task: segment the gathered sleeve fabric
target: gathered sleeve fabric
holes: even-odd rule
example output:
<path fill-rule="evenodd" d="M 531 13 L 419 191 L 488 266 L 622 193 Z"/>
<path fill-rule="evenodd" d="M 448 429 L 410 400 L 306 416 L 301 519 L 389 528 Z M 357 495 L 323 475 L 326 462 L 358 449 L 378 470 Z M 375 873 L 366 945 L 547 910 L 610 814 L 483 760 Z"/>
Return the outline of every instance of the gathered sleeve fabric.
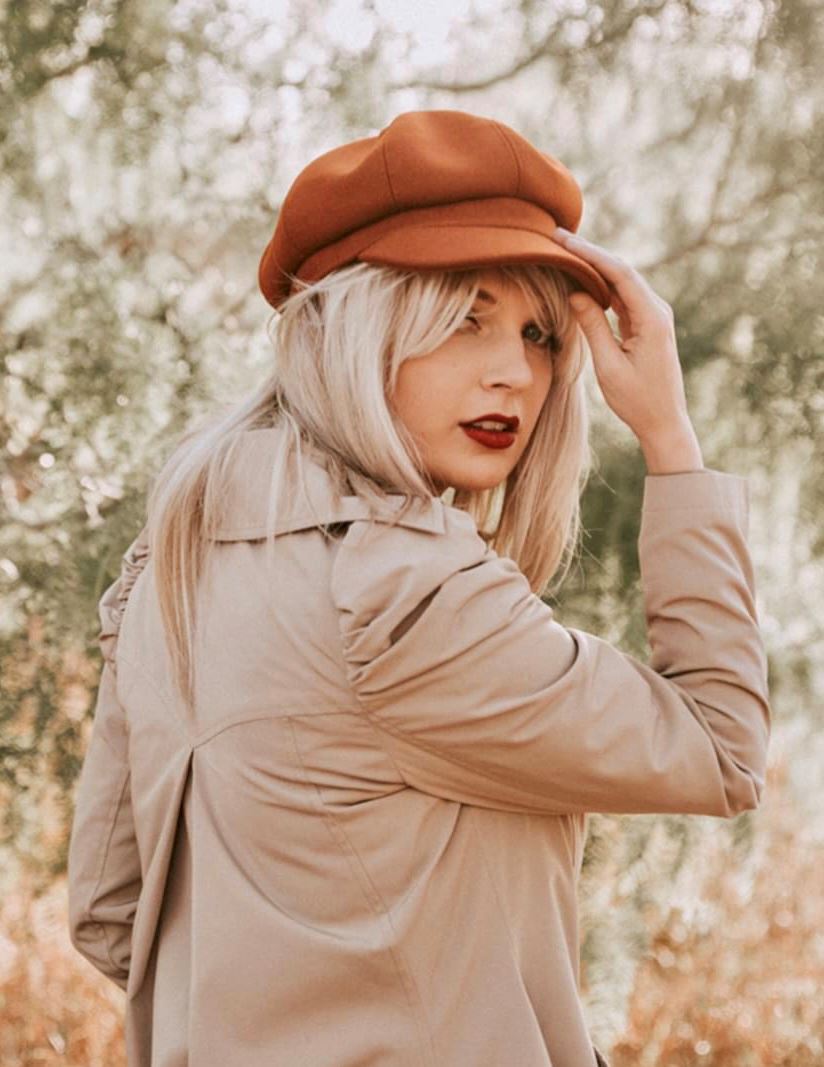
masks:
<path fill-rule="evenodd" d="M 73 946 L 97 968 L 125 991 L 129 972 L 132 928 L 142 883 L 140 859 L 132 812 L 128 750 L 128 724 L 117 693 L 116 653 L 120 621 L 133 585 L 148 560 L 148 538 L 145 526 L 123 555 L 120 575 L 104 592 L 98 603 L 100 626 L 98 641 L 103 657 L 91 735 L 77 787 L 68 858 L 68 894 L 69 930 Z"/>
<path fill-rule="evenodd" d="M 536 596 L 514 562 L 487 547 L 468 513 L 444 506 L 445 533 L 353 523 L 339 548 L 331 586 L 349 679 L 358 700 L 407 785 L 446 800 L 521 813 L 691 813 L 730 817 L 758 806 L 764 785 L 770 722 L 766 657 L 756 613 L 753 569 L 746 543 L 749 514 L 748 483 L 739 476 L 704 468 L 699 471 L 646 476 L 638 548 L 650 657 L 646 663 L 595 635 L 559 622 L 550 606 Z"/>

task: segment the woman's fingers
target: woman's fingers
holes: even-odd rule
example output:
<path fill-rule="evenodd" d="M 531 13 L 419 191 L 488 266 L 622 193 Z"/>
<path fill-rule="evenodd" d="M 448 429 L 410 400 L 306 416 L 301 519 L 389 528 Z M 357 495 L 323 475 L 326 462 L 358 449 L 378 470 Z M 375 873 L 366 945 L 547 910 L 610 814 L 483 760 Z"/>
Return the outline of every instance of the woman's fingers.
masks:
<path fill-rule="evenodd" d="M 578 322 L 592 348 L 605 355 L 626 356 L 631 354 L 631 342 L 633 335 L 633 328 L 628 310 L 616 292 L 610 287 L 610 306 L 618 318 L 619 336 L 616 336 L 611 323 L 601 305 L 588 293 L 580 290 L 572 294 L 571 302 Z"/>
<path fill-rule="evenodd" d="M 663 427 L 671 427 L 687 418 L 683 379 L 677 349 L 672 308 L 655 292 L 643 276 L 618 257 L 584 239 L 565 235 L 566 231 L 556 231 L 558 243 L 592 265 L 606 281 L 610 297 L 610 306 L 617 316 L 620 336 L 616 336 L 601 304 L 585 291 L 571 294 L 570 303 L 591 351 L 596 376 L 608 405 L 642 439 L 648 439 Z"/>
<path fill-rule="evenodd" d="M 622 352 L 611 326 L 601 306 L 587 293 L 578 292 L 574 294 L 575 298 L 572 302 L 576 319 L 586 338 L 592 352 L 604 359 L 620 357 Z"/>
<path fill-rule="evenodd" d="M 561 227 L 557 227 L 551 237 L 592 264 L 615 288 L 626 303 L 631 304 L 633 294 L 639 285 L 646 289 L 649 295 L 656 295 L 643 277 L 621 258 L 590 241 Z"/>
<path fill-rule="evenodd" d="M 624 315 L 630 321 L 632 334 L 638 332 L 651 314 L 655 319 L 671 314 L 671 309 L 653 289 L 642 275 L 624 260 L 597 245 L 558 226 L 551 236 L 561 245 L 592 264 L 609 283 L 613 306 L 620 315 L 619 301 Z"/>
<path fill-rule="evenodd" d="M 626 341 L 630 338 L 632 328 L 629 313 L 624 303 L 615 290 L 610 290 L 611 301 L 610 305 L 617 315 L 621 340 Z"/>

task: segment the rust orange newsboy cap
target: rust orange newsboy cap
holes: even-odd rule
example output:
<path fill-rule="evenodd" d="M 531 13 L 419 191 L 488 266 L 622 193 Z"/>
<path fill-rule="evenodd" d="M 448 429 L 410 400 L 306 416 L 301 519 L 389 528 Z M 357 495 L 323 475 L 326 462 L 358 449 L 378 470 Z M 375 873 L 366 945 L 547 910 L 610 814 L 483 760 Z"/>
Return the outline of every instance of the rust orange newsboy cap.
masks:
<path fill-rule="evenodd" d="M 591 265 L 549 238 L 557 225 L 575 232 L 584 209 L 581 191 L 570 171 L 558 160 L 536 148 L 515 131 L 498 121 L 455 110 L 430 110 L 401 113 L 377 135 L 341 145 L 313 160 L 299 173 L 283 201 L 273 235 L 261 257 L 258 274 L 260 287 L 268 303 L 277 308 L 290 294 L 293 276 L 310 284 L 334 270 L 357 261 L 409 269 L 454 269 L 524 263 L 548 264 L 562 270 L 606 308 L 611 301 L 605 280 Z"/>

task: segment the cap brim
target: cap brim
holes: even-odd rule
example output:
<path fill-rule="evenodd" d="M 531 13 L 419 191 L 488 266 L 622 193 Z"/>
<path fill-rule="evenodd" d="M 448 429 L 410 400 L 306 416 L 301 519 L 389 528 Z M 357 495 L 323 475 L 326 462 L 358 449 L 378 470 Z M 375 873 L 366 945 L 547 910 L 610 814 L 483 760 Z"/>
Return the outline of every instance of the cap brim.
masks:
<path fill-rule="evenodd" d="M 611 305 L 610 291 L 604 278 L 587 262 L 544 235 L 536 232 L 513 228 L 455 225 L 441 225 L 405 227 L 386 234 L 360 252 L 357 258 L 364 262 L 409 269 L 464 269 L 515 264 L 543 264 L 555 267 L 567 273 L 605 309 Z"/>

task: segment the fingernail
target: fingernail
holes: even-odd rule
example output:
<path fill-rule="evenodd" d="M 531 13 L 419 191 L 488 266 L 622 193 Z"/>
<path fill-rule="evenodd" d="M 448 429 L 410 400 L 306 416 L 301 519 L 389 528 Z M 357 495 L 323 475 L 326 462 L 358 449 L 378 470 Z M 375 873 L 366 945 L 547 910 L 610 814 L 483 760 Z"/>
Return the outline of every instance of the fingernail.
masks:
<path fill-rule="evenodd" d="M 556 228 L 555 233 L 560 233 L 564 241 L 578 245 L 583 245 L 583 240 L 569 231 L 562 228 Z"/>

